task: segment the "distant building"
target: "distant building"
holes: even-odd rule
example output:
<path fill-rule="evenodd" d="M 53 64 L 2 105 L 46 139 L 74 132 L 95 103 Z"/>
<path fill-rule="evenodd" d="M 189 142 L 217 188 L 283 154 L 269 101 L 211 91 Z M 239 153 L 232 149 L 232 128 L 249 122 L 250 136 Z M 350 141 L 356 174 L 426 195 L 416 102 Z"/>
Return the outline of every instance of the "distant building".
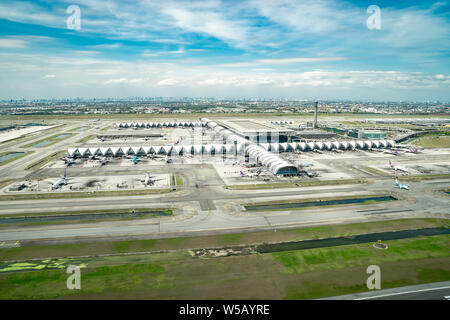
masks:
<path fill-rule="evenodd" d="M 310 130 L 307 130 L 299 131 L 296 136 L 299 138 L 304 139 L 327 139 L 336 137 L 336 134 L 331 132 L 330 132 L 314 129 Z"/>
<path fill-rule="evenodd" d="M 349 136 L 354 138 L 363 139 L 378 140 L 385 139 L 387 135 L 386 132 L 375 130 L 350 130 L 348 134 Z"/>
<path fill-rule="evenodd" d="M 332 126 L 326 126 L 322 128 L 324 129 L 338 134 L 342 134 L 346 135 L 347 134 L 349 130 L 348 129 L 344 127 Z"/>

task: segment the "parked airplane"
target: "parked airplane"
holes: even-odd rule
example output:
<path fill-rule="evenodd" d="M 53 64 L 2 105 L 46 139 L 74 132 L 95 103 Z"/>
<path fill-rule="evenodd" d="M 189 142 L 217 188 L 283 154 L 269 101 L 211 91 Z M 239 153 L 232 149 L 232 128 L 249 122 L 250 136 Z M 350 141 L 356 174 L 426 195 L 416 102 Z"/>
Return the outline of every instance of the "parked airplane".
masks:
<path fill-rule="evenodd" d="M 133 159 L 130 161 L 134 164 L 136 164 L 141 160 L 138 159 L 138 155 L 135 155 Z"/>
<path fill-rule="evenodd" d="M 63 160 L 65 165 L 68 167 L 69 166 L 74 163 L 76 162 L 72 159 L 68 158 L 61 158 L 61 160 Z"/>
<path fill-rule="evenodd" d="M 244 172 L 241 170 L 240 172 L 240 176 L 245 177 L 256 177 L 260 175 L 261 173 L 261 169 L 257 170 L 259 171 L 253 172 Z"/>
<path fill-rule="evenodd" d="M 389 154 L 395 155 L 395 156 L 399 155 L 399 151 L 395 150 L 385 150 L 384 153 Z"/>
<path fill-rule="evenodd" d="M 406 185 L 401 183 L 396 179 L 395 182 L 396 186 L 400 188 L 400 189 L 404 189 L 409 190 L 409 186 Z"/>
<path fill-rule="evenodd" d="M 226 164 L 231 165 L 237 165 L 240 163 L 236 160 L 233 160 L 227 159 L 223 162 Z"/>
<path fill-rule="evenodd" d="M 415 147 L 413 148 L 407 149 L 406 152 L 417 154 L 421 152 L 421 150 L 419 148 Z"/>
<path fill-rule="evenodd" d="M 168 163 L 172 163 L 172 159 L 168 158 L 168 155 L 166 155 L 165 158 L 165 162 Z"/>
<path fill-rule="evenodd" d="M 408 169 L 404 167 L 396 165 L 394 165 L 391 161 L 390 159 L 389 162 L 389 166 L 395 171 L 399 171 L 408 172 Z"/>
<path fill-rule="evenodd" d="M 148 174 L 147 172 L 144 179 L 140 179 L 141 182 L 144 183 L 145 186 L 149 185 L 152 186 L 156 183 L 155 182 L 160 180 L 162 179 L 156 179 L 158 180 L 153 179 L 155 178 L 154 176 L 150 176 L 149 172 Z"/>
<path fill-rule="evenodd" d="M 149 154 L 151 155 L 148 155 L 148 159 L 149 158 L 153 160 L 157 159 L 162 160 L 162 156 L 157 155 L 153 154 Z"/>
<path fill-rule="evenodd" d="M 309 177 L 311 178 L 318 177 L 319 175 L 319 173 L 317 172 L 304 170 L 300 170 L 299 173 L 300 174 L 304 174 Z"/>
<path fill-rule="evenodd" d="M 64 173 L 64 175 L 59 179 L 53 183 L 52 184 L 51 190 L 55 190 L 59 188 L 64 185 L 65 185 L 69 184 L 67 182 L 66 173 Z"/>
<path fill-rule="evenodd" d="M 106 156 L 104 157 L 103 158 L 99 160 L 99 162 L 101 165 L 105 165 L 106 164 L 108 160 L 107 160 Z"/>

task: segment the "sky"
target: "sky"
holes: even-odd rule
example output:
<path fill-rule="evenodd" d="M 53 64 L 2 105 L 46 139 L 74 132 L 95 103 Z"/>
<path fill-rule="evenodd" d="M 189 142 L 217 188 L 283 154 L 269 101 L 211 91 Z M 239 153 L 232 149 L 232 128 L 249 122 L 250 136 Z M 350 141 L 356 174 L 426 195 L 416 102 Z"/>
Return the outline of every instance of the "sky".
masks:
<path fill-rule="evenodd" d="M 92 98 L 153 97 L 277 98 L 292 99 L 403 101 L 450 101 L 450 1 L 360 0 L 347 1 L 335 0 L 157 0 L 52 0 L 20 1 L 0 0 L 0 99 Z"/>

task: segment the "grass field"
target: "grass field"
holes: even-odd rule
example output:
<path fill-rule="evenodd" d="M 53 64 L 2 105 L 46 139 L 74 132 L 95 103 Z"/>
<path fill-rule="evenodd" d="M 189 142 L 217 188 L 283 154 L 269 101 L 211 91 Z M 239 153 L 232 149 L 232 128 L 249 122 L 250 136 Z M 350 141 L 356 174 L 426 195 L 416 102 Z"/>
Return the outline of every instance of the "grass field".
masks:
<path fill-rule="evenodd" d="M 367 267 L 374 264 L 381 267 L 381 283 L 382 289 L 399 286 L 442 281 L 450 279 L 449 235 L 390 241 L 388 250 L 377 250 L 370 244 L 365 244 L 266 254 L 255 254 L 215 258 L 195 258 L 183 252 L 162 253 L 138 256 L 105 257 L 96 257 L 79 261 L 85 266 L 81 272 L 81 290 L 70 290 L 66 288 L 67 275 L 64 269 L 4 273 L 0 275 L 0 299 L 49 299 L 53 298 L 102 299 L 308 299 L 366 291 Z"/>
<path fill-rule="evenodd" d="M 442 223 L 437 219 L 401 219 L 366 223 L 348 224 L 277 230 L 205 236 L 187 237 L 168 239 L 157 239 L 103 242 L 27 246 L 12 248 L 0 248 L 0 261 L 18 261 L 30 259 L 38 259 L 62 257 L 73 257 L 89 255 L 99 255 L 118 254 L 138 252 L 148 252 L 172 250 L 192 249 L 247 245 L 328 238 L 370 233 L 415 229 L 435 227 L 441 227 Z M 450 224 L 450 220 L 445 220 L 445 224 Z"/>
<path fill-rule="evenodd" d="M 0 181 L 0 189 L 1 189 L 10 184 L 14 182 L 14 179 L 8 179 Z"/>
<path fill-rule="evenodd" d="M 65 155 L 67 152 L 66 150 L 62 150 L 52 153 L 52 154 L 41 159 L 37 161 L 26 167 L 26 170 L 36 169 L 40 168 L 51 161 L 59 158 Z"/>
<path fill-rule="evenodd" d="M 287 182 L 272 183 L 262 184 L 256 184 L 236 185 L 232 185 L 225 187 L 228 189 L 235 190 L 258 189 L 286 188 L 305 187 L 332 185 L 353 184 L 366 183 L 367 181 L 363 179 L 343 179 L 339 180 L 315 180 L 309 181 Z"/>
<path fill-rule="evenodd" d="M 176 181 L 176 185 L 179 186 L 183 186 L 183 181 L 181 177 L 179 176 L 175 176 Z"/>
<path fill-rule="evenodd" d="M 49 137 L 33 142 L 23 146 L 23 148 L 28 148 L 39 143 L 47 141 L 50 141 L 50 143 L 45 145 L 45 147 L 51 146 L 52 145 L 56 143 L 67 139 L 77 134 L 75 133 L 67 133 L 70 134 L 66 137 L 57 139 L 57 137 L 62 135 L 64 133 L 60 133 Z"/>
<path fill-rule="evenodd" d="M 412 140 L 411 139 L 411 144 L 427 148 L 450 148 L 450 135 L 428 135 Z"/>
<path fill-rule="evenodd" d="M 429 180 L 449 178 L 450 176 L 450 174 L 423 174 L 425 175 L 420 175 L 402 176 L 398 177 L 398 180 L 403 181 L 416 181 Z"/>
<path fill-rule="evenodd" d="M 98 135 L 93 134 L 95 135 L 89 135 L 75 142 L 78 143 L 85 143 L 90 140 L 97 136 Z"/>
<path fill-rule="evenodd" d="M 390 176 L 391 175 L 385 172 L 372 167 L 363 167 L 362 169 L 367 172 L 381 176 L 386 177 Z"/>
<path fill-rule="evenodd" d="M 109 125 L 111 126 L 106 126 L 101 129 L 100 131 L 106 131 L 116 126 L 114 125 Z"/>

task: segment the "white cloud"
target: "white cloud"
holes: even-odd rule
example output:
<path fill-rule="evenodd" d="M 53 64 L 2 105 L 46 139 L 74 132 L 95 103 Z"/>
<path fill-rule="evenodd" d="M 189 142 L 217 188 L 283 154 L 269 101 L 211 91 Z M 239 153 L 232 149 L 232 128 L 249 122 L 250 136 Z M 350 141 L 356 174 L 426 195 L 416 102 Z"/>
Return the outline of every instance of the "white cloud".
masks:
<path fill-rule="evenodd" d="M 86 50 L 75 50 L 74 53 L 78 55 L 96 55 L 101 53 L 100 51 Z"/>
<path fill-rule="evenodd" d="M 1 39 L 0 40 L 0 46 L 1 48 L 16 49 L 20 49 L 27 48 L 29 44 L 28 41 L 23 40 L 19 39 L 5 38 Z"/>
<path fill-rule="evenodd" d="M 65 25 L 66 15 L 62 16 L 59 16 L 47 8 L 28 2 L 16 1 L 13 2 L 9 1 L 7 2 L 0 3 L 0 18 L 18 22 L 37 24 L 52 27 L 61 27 Z"/>
<path fill-rule="evenodd" d="M 168 79 L 164 79 L 156 83 L 157 86 L 172 86 L 181 84 L 181 82 L 179 80 L 171 78 L 166 78 Z"/>
<path fill-rule="evenodd" d="M 344 57 L 296 57 L 294 58 L 270 59 L 261 59 L 253 61 L 247 62 L 241 62 L 225 64 L 219 66 L 232 67 L 254 66 L 261 65 L 281 65 L 297 63 L 313 63 L 317 62 L 338 61 L 342 61 L 348 59 Z"/>
<path fill-rule="evenodd" d="M 88 47 L 93 49 L 104 50 L 117 49 L 123 47 L 123 44 L 121 43 L 115 43 L 111 44 L 103 44 L 88 46 Z"/>

